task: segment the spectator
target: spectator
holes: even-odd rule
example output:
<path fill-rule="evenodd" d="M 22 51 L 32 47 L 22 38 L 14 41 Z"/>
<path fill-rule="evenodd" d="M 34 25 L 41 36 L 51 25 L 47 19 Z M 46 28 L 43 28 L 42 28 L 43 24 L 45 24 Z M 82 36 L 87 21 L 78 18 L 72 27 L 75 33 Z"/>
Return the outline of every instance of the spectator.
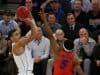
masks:
<path fill-rule="evenodd" d="M 65 38 L 64 39 L 64 34 L 63 30 L 59 29 L 57 30 L 56 30 L 55 34 L 56 40 L 60 47 L 61 47 L 62 49 L 63 45 L 64 40 L 68 40 Z"/>
<path fill-rule="evenodd" d="M 91 4 L 90 0 L 79 0 L 82 1 L 82 10 L 86 13 L 88 13 L 91 9 Z M 73 5 L 75 1 L 75 0 L 71 0 L 71 3 L 73 9 Z"/>
<path fill-rule="evenodd" d="M 51 28 L 54 33 L 55 33 L 57 29 L 61 29 L 61 25 L 60 24 L 56 22 L 56 18 L 54 14 L 51 13 L 51 15 L 49 12 L 48 17 L 48 21 Z M 45 25 L 43 25 L 42 28 L 44 35 L 47 36 L 46 30 L 45 29 Z"/>
<path fill-rule="evenodd" d="M 50 42 L 49 39 L 45 38 L 42 34 L 42 31 L 40 27 L 38 27 L 37 30 L 37 38 L 30 43 L 29 46 L 29 47 L 32 51 L 32 55 L 35 63 L 34 66 L 34 75 L 46 75 L 46 68 L 47 62 L 49 55 L 50 46 Z"/>
<path fill-rule="evenodd" d="M 99 30 L 100 28 L 100 13 L 99 6 L 100 8 L 99 4 L 100 6 L 100 2 L 97 2 L 100 0 L 92 0 L 92 10 L 88 12 L 89 24 L 91 26 L 91 30 L 92 32 L 96 30 Z"/>
<path fill-rule="evenodd" d="M 8 33 L 12 30 L 16 28 L 17 29 L 19 29 L 18 24 L 13 20 L 11 15 L 12 15 L 10 10 L 5 11 L 7 10 L 5 10 L 3 17 L 3 20 L 0 21 L 0 31 L 2 32 L 3 36 L 5 39 L 8 38 Z"/>
<path fill-rule="evenodd" d="M 82 26 L 83 25 L 78 24 L 80 23 L 75 22 L 75 17 L 72 13 L 68 13 L 66 17 L 66 24 L 65 22 L 66 26 L 65 24 L 62 28 L 65 34 L 65 38 L 67 38 L 73 41 L 74 41 L 75 38 L 78 38 L 78 33 L 80 29 Z"/>
<path fill-rule="evenodd" d="M 90 75 L 90 66 L 93 60 L 92 53 L 93 55 L 93 47 L 94 47 L 96 43 L 93 39 L 89 37 L 89 33 L 87 29 L 83 28 L 81 28 L 79 32 L 79 35 L 80 37 L 74 41 L 75 46 L 74 49 L 75 51 L 76 49 L 75 53 L 79 56 L 80 59 L 79 59 L 82 64 L 83 61 L 83 67 L 85 74 L 86 75 Z"/>
<path fill-rule="evenodd" d="M 7 47 L 7 41 L 3 38 L 2 33 L 2 32 L 0 32 L 0 75 L 8 75 L 6 68 L 7 65 L 5 59 L 7 57 L 6 53 Z"/>
<path fill-rule="evenodd" d="M 61 17 L 64 17 L 64 13 L 59 2 L 56 0 L 48 0 L 42 4 L 41 7 L 41 8 L 45 8 L 47 13 L 49 13 L 53 12 L 54 13 L 58 23 L 62 23 L 62 19 L 64 19 Z M 47 4 L 50 4 L 50 7 L 48 8 L 46 8 Z"/>
<path fill-rule="evenodd" d="M 73 4 L 73 8 L 72 13 L 75 15 L 76 21 L 77 22 L 84 25 L 84 27 L 86 27 L 87 29 L 88 23 L 88 19 L 86 14 L 82 9 L 82 1 L 80 0 L 75 0 Z"/>

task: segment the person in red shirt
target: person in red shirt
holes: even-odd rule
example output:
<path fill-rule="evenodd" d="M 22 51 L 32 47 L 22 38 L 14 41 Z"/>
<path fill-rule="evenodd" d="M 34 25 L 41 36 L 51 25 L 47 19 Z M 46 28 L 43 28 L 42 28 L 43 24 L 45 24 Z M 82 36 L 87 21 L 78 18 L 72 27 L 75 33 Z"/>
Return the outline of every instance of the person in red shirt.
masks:
<path fill-rule="evenodd" d="M 47 16 L 44 11 L 44 9 L 42 9 L 40 13 L 41 18 L 44 23 L 46 27 L 46 31 L 47 31 L 49 37 L 48 38 L 50 39 L 51 45 L 51 49 L 53 50 L 54 54 L 54 70 L 53 75 L 73 75 L 75 70 L 78 74 L 79 75 L 84 75 L 83 71 L 81 69 L 80 64 L 77 57 L 76 56 L 72 51 L 72 50 L 74 46 L 74 44 L 69 40 L 65 40 L 63 44 L 63 48 L 60 48 L 60 47 L 57 43 L 53 36 L 53 33 L 49 26 L 49 24 L 47 20 Z"/>

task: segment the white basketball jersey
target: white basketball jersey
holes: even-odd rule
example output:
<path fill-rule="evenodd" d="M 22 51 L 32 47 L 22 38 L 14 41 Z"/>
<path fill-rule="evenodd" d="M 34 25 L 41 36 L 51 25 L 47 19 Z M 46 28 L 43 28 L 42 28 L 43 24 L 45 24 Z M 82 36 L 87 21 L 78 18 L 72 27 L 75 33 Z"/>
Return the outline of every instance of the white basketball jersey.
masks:
<path fill-rule="evenodd" d="M 17 66 L 19 74 L 18 72 L 18 75 L 34 75 L 32 73 L 33 69 L 33 65 L 34 61 L 33 63 L 34 59 L 33 61 L 31 54 L 31 49 L 30 51 L 26 45 L 24 53 L 20 54 L 22 55 L 16 56 L 13 52 L 14 59 L 15 62 Z M 13 47 L 14 43 L 12 45 L 12 53 L 13 51 Z"/>

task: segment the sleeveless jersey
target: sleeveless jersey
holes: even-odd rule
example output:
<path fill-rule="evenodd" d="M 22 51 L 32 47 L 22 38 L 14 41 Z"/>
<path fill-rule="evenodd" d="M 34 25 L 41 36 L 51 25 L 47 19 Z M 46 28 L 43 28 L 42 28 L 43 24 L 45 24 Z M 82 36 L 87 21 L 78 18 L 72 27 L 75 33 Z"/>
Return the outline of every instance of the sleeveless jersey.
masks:
<path fill-rule="evenodd" d="M 17 66 L 18 70 L 19 74 L 18 72 L 18 75 L 34 75 L 32 74 L 33 68 L 33 60 L 31 54 L 31 50 L 29 50 L 27 46 L 23 49 L 25 49 L 24 53 L 20 54 L 22 55 L 16 56 L 13 52 L 14 59 L 15 62 Z M 13 47 L 14 43 L 12 45 L 12 53 L 13 51 Z"/>
<path fill-rule="evenodd" d="M 59 57 L 54 63 L 54 74 L 52 75 L 73 75 L 73 71 L 74 67 L 73 65 L 75 54 L 71 52 L 66 52 L 63 50 L 62 50 Z"/>

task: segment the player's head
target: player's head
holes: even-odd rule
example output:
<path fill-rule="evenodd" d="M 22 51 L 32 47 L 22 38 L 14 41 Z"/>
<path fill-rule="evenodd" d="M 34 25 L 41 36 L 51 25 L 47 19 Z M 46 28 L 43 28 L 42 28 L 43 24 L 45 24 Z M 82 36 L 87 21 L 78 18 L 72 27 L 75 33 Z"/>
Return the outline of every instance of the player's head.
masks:
<path fill-rule="evenodd" d="M 63 44 L 63 47 L 66 52 L 72 52 L 72 51 L 74 47 L 74 43 L 70 40 L 65 40 Z"/>
<path fill-rule="evenodd" d="M 16 42 L 19 41 L 20 37 L 21 39 L 21 34 L 20 30 L 14 29 L 10 31 L 8 37 L 12 42 Z"/>

